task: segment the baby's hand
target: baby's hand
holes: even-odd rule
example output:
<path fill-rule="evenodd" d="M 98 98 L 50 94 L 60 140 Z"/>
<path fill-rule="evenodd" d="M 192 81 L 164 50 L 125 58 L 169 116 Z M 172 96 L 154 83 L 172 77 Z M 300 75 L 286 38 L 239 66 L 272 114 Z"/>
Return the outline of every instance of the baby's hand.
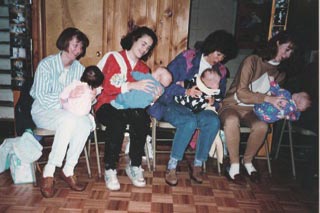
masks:
<path fill-rule="evenodd" d="M 206 100 L 208 100 L 208 103 L 210 106 L 214 104 L 215 100 L 216 99 L 212 96 L 208 96 L 207 98 L 206 96 Z"/>
<path fill-rule="evenodd" d="M 184 87 L 184 81 L 179 81 L 177 82 L 176 83 L 176 84 L 182 86 L 180 87 Z"/>
<path fill-rule="evenodd" d="M 190 96 L 194 98 L 197 98 L 201 96 L 202 94 L 202 92 L 198 89 L 196 85 L 191 88 L 186 90 L 186 95 Z"/>

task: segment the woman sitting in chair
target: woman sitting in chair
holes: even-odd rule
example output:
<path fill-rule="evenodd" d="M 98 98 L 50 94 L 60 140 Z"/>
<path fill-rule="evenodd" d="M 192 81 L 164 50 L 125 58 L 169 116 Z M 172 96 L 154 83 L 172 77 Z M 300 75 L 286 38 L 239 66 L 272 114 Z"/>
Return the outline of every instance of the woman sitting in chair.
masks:
<path fill-rule="evenodd" d="M 63 160 L 66 154 L 66 162 L 59 176 L 75 191 L 83 191 L 85 187 L 79 184 L 74 176 L 74 170 L 91 130 L 94 125 L 88 115 L 78 116 L 62 108 L 62 103 L 59 96 L 62 92 L 64 88 L 71 84 L 73 80 L 80 80 L 85 68 L 78 60 L 85 55 L 86 49 L 89 44 L 89 40 L 85 34 L 76 28 L 67 28 L 62 32 L 57 40 L 56 45 L 60 52 L 54 55 L 49 56 L 41 61 L 38 66 L 35 74 L 34 81 L 30 94 L 34 99 L 31 111 L 32 117 L 37 127 L 56 131 L 51 151 L 41 177 L 40 188 L 41 192 L 44 197 L 49 198 L 54 195 L 54 174 L 56 167 L 61 167 Z M 70 94 L 70 97 L 80 97 L 85 91 L 78 88 L 77 92 Z"/>
<path fill-rule="evenodd" d="M 176 127 L 176 131 L 173 142 L 169 161 L 165 178 L 166 183 L 172 186 L 177 185 L 178 181 L 176 173 L 176 169 L 178 161 L 182 160 L 185 150 L 196 128 L 200 130 L 199 138 L 197 144 L 195 158 L 193 163 L 190 167 L 190 177 L 198 183 L 202 183 L 202 167 L 206 160 L 213 141 L 220 127 L 220 122 L 217 114 L 211 110 L 205 110 L 195 113 L 189 108 L 174 101 L 174 96 L 182 96 L 187 95 L 193 97 L 199 97 L 203 94 L 197 87 L 197 85 L 187 89 L 177 82 L 188 80 L 190 81 L 196 74 L 200 75 L 202 71 L 215 65 L 222 76 L 219 85 L 221 94 L 224 94 L 226 87 L 226 76 L 227 72 L 226 68 L 221 62 L 227 60 L 225 59 L 234 57 L 237 49 L 235 41 L 233 36 L 225 31 L 220 30 L 210 34 L 201 45 L 200 50 L 187 50 L 179 54 L 168 66 L 169 71 L 173 74 L 173 83 L 167 88 L 164 93 L 153 106 L 149 108 L 149 114 L 159 120 L 163 120 L 171 124 Z M 211 102 L 218 110 L 219 104 L 211 97 Z"/>
<path fill-rule="evenodd" d="M 267 94 L 270 87 L 269 76 L 273 76 L 277 83 L 284 81 L 285 73 L 278 72 L 278 65 L 286 59 L 290 58 L 295 48 L 295 38 L 287 32 L 281 32 L 271 38 L 265 47 L 258 51 L 257 55 L 251 55 L 244 59 L 226 95 L 219 113 L 225 136 L 230 159 L 230 167 L 226 173 L 227 177 L 236 184 L 242 185 L 246 183 L 245 179 L 240 173 L 239 153 L 240 133 L 240 124 L 244 124 L 251 129 L 243 159 L 243 165 L 252 182 L 259 182 L 259 175 L 252 163 L 253 158 L 262 144 L 269 128 L 266 122 L 259 120 L 253 111 L 253 106 L 260 103 L 267 102 L 271 104 L 275 107 L 280 110 L 283 103 L 286 102 L 285 98 L 280 96 L 271 96 Z"/>

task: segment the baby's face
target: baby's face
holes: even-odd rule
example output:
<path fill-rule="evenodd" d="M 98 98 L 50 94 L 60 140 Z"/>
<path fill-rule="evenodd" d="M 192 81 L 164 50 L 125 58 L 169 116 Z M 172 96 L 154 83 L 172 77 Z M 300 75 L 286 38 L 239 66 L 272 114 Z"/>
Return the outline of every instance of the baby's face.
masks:
<path fill-rule="evenodd" d="M 211 89 L 219 89 L 220 80 L 220 76 L 218 74 L 214 73 L 208 73 L 201 79 L 206 86 Z"/>
<path fill-rule="evenodd" d="M 157 71 L 152 73 L 152 75 L 156 80 L 162 84 L 162 86 L 167 87 L 172 83 L 172 76 L 166 69 L 162 68 L 158 68 L 158 70 Z"/>
<path fill-rule="evenodd" d="M 295 103 L 297 107 L 298 111 L 305 111 L 309 106 L 310 108 L 311 102 L 309 97 L 306 93 L 302 92 L 300 93 L 296 93 L 292 95 L 292 98 Z"/>

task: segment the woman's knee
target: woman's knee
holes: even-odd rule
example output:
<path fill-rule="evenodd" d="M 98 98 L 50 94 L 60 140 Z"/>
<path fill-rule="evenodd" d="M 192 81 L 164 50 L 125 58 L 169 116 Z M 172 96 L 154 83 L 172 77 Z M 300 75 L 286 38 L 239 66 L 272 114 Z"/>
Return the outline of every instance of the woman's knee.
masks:
<path fill-rule="evenodd" d="M 263 133 L 263 134 L 267 133 L 268 129 L 268 124 L 262 121 L 257 121 L 259 122 L 256 122 L 252 125 L 251 130 L 257 132 Z"/>
<path fill-rule="evenodd" d="M 209 127 L 210 129 L 214 128 L 216 129 L 220 129 L 220 120 L 218 116 L 214 114 L 209 114 L 202 118 L 202 119 L 205 125 L 203 126 L 205 127 Z"/>
<path fill-rule="evenodd" d="M 193 131 L 197 128 L 197 122 L 195 120 L 191 119 L 189 120 L 185 123 L 182 125 L 180 126 L 182 127 L 186 129 L 186 130 Z"/>
<path fill-rule="evenodd" d="M 90 132 L 90 130 L 92 126 L 90 119 L 89 120 L 88 116 L 81 116 L 69 115 L 71 116 L 66 116 L 66 117 L 62 123 L 62 127 L 63 126 L 69 130 L 86 131 Z"/>
<path fill-rule="evenodd" d="M 235 114 L 232 113 L 232 114 L 225 115 L 222 120 L 222 121 L 224 128 L 233 127 L 239 127 L 240 125 L 240 121 L 239 117 Z"/>

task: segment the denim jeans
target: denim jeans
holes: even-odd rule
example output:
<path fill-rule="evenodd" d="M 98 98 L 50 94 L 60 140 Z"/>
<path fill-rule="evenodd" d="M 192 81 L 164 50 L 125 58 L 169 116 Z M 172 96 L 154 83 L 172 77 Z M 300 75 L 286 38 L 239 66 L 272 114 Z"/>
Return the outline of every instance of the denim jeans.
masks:
<path fill-rule="evenodd" d="M 208 154 L 215 137 L 220 127 L 220 121 L 217 114 L 210 110 L 204 110 L 198 113 L 194 113 L 186 107 L 181 105 L 174 102 L 168 105 L 167 109 L 164 115 L 164 121 L 171 123 L 172 125 L 176 127 L 176 132 L 174 138 L 170 157 L 174 158 L 178 160 L 182 160 L 185 150 L 188 145 L 195 130 L 199 128 L 200 132 L 197 143 L 195 159 L 203 161 L 207 161 Z"/>

